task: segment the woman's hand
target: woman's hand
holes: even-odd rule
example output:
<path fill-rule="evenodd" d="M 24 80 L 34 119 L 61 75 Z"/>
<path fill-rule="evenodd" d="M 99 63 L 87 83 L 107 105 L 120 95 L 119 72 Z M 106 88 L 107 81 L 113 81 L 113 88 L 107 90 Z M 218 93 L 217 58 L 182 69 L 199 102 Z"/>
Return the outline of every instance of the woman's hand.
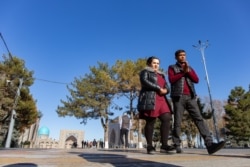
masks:
<path fill-rule="evenodd" d="M 166 88 L 161 88 L 160 90 L 160 94 L 163 95 L 167 94 L 167 92 L 168 92 Z"/>

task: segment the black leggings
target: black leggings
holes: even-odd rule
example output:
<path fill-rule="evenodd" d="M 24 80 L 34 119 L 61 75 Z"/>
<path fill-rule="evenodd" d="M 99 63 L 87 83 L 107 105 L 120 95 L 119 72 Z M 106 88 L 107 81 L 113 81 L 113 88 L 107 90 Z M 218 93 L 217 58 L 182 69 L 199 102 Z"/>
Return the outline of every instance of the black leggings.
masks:
<path fill-rule="evenodd" d="M 168 144 L 168 140 L 170 128 L 171 114 L 172 113 L 165 113 L 157 117 L 160 119 L 161 123 L 160 131 L 161 137 L 161 141 L 162 145 L 166 145 Z M 152 146 L 152 142 L 154 129 L 154 126 L 156 119 L 155 117 L 146 117 L 145 120 L 146 120 L 145 131 L 145 135 L 147 143 L 147 146 Z"/>

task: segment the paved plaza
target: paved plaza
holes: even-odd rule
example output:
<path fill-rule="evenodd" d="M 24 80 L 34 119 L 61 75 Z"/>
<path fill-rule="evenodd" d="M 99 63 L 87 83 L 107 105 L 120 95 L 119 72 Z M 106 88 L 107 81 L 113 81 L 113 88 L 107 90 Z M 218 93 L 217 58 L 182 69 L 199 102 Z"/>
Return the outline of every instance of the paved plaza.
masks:
<path fill-rule="evenodd" d="M 129 149 L 125 150 L 121 149 L 0 149 L 0 166 L 3 167 L 81 167 L 150 167 L 250 167 L 250 149 L 223 149 L 212 155 L 208 155 L 206 149 L 184 149 L 184 153 L 180 154 L 172 153 L 162 153 L 158 152 L 153 155 L 146 154 L 146 149 Z"/>

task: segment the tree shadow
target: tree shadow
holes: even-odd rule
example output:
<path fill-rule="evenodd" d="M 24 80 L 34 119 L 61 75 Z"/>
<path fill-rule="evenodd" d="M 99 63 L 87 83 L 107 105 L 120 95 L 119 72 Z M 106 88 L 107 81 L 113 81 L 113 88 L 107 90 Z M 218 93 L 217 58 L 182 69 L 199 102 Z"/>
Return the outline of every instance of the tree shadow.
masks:
<path fill-rule="evenodd" d="M 146 153 L 146 149 L 142 150 L 143 149 L 123 149 L 117 148 L 119 149 L 107 149 L 109 150 L 105 149 L 100 149 L 100 151 L 107 152 L 121 152 L 119 153 L 123 152 L 126 153 L 124 152 L 130 153 L 128 152 L 134 153 L 138 153 L 145 154 L 149 155 Z M 175 155 L 176 154 L 175 151 L 171 151 L 169 152 L 164 154 L 168 155 L 172 155 L 171 154 Z M 159 155 L 162 155 L 162 153 L 159 153 Z M 158 152 L 154 153 L 157 154 L 157 153 Z"/>
<path fill-rule="evenodd" d="M 116 154 L 115 155 L 115 151 L 112 152 L 114 153 L 85 153 L 79 154 L 79 156 L 90 162 L 97 163 L 111 164 L 112 166 L 117 167 L 136 167 L 140 166 L 147 167 L 182 167 L 180 166 L 179 166 L 167 163 L 157 162 L 149 160 L 144 160 L 133 158 L 127 157 L 126 155 Z M 146 153 L 145 153 L 141 155 L 145 157 L 148 156 L 158 156 L 156 155 L 145 155 Z M 133 153 L 135 153 L 134 150 Z M 117 150 L 116 152 L 118 152 Z"/>
<path fill-rule="evenodd" d="M 3 166 L 4 167 L 38 167 L 38 165 L 33 163 L 14 163 L 16 164 L 11 164 Z"/>
<path fill-rule="evenodd" d="M 236 158 L 245 158 L 250 159 L 250 153 L 246 153 L 245 156 L 243 153 L 242 155 L 236 154 L 230 154 L 217 152 L 213 154 L 210 154 L 209 156 L 209 154 L 205 152 L 203 153 L 199 153 L 195 152 L 193 153 L 189 151 L 190 152 L 185 152 L 185 154 L 201 155 L 208 156 L 221 157 Z"/>

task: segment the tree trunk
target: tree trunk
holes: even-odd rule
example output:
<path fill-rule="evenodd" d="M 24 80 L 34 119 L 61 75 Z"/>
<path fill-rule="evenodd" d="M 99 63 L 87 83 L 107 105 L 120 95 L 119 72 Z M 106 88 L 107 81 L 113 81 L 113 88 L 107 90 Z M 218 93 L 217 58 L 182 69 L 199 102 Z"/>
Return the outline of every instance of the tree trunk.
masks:
<path fill-rule="evenodd" d="M 105 147 L 103 148 L 108 149 L 109 147 L 109 137 L 108 134 L 109 132 L 108 128 L 109 130 L 108 126 L 109 128 L 109 124 L 107 121 L 104 127 L 104 145 Z"/>
<path fill-rule="evenodd" d="M 138 148 L 143 148 L 142 141 L 142 126 L 141 119 L 138 119 Z"/>

